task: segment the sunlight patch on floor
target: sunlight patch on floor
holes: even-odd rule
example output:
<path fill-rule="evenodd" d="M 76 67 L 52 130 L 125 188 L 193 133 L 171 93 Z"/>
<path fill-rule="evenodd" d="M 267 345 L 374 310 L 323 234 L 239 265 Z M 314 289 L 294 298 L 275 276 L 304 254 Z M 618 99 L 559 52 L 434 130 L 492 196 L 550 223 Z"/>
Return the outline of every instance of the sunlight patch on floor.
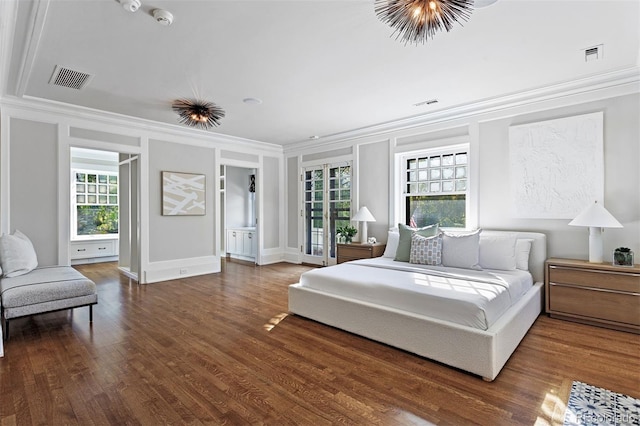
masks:
<path fill-rule="evenodd" d="M 566 409 L 566 405 L 563 400 L 558 397 L 556 391 L 550 390 L 546 395 L 542 405 L 540 406 L 541 415 L 536 419 L 535 426 L 561 426 L 564 421 L 564 414 Z"/>
<path fill-rule="evenodd" d="M 283 320 L 288 316 L 288 313 L 282 313 L 275 316 L 268 321 L 263 327 L 266 331 L 270 331 Z"/>

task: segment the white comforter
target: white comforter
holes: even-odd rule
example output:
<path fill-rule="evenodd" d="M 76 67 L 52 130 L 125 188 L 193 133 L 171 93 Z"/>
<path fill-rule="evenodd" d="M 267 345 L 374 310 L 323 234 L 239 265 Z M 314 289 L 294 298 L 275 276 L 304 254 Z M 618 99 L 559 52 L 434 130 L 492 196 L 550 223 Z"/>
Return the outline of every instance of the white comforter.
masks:
<path fill-rule="evenodd" d="M 393 261 L 387 258 L 375 258 L 344 263 L 326 268 L 321 268 L 306 272 L 300 277 L 300 284 L 305 287 L 320 291 L 419 314 L 479 329 L 486 330 L 527 291 L 531 288 L 533 281 L 529 272 L 519 270 L 509 271 L 485 270 L 479 271 L 464 269 L 419 265 Z"/>

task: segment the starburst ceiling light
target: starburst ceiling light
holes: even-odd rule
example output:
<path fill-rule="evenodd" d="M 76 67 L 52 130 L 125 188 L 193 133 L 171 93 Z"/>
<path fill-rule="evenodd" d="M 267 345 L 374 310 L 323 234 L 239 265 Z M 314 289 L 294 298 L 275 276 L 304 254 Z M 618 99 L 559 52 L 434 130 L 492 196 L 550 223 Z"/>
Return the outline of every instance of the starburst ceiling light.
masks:
<path fill-rule="evenodd" d="M 375 0 L 375 11 L 378 18 L 389 25 L 395 30 L 392 35 L 396 33 L 396 39 L 401 39 L 406 43 L 425 43 L 428 39 L 433 37 L 437 31 L 445 30 L 450 31 L 454 22 L 467 21 L 471 14 L 474 4 L 474 0 Z"/>
<path fill-rule="evenodd" d="M 178 113 L 180 123 L 193 127 L 201 128 L 206 130 L 219 125 L 219 120 L 225 116 L 225 111 L 220 107 L 214 103 L 200 100 L 180 99 L 173 102 L 172 109 Z"/>

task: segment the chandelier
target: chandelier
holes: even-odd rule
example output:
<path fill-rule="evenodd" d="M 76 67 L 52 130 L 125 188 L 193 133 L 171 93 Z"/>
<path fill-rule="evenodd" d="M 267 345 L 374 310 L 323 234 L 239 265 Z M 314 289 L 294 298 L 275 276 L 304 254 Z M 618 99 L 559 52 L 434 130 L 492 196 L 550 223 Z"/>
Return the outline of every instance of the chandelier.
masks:
<path fill-rule="evenodd" d="M 225 111 L 220 107 L 214 103 L 200 100 L 178 99 L 172 103 L 172 108 L 179 116 L 180 123 L 193 127 L 201 128 L 206 130 L 219 125 L 219 120 L 225 116 Z"/>
<path fill-rule="evenodd" d="M 433 37 L 437 31 L 445 30 L 450 31 L 454 22 L 467 21 L 472 11 L 474 4 L 474 0 L 374 0 L 375 11 L 378 18 L 389 25 L 395 30 L 392 35 L 396 33 L 396 39 L 401 39 L 406 43 L 425 43 L 428 39 Z"/>

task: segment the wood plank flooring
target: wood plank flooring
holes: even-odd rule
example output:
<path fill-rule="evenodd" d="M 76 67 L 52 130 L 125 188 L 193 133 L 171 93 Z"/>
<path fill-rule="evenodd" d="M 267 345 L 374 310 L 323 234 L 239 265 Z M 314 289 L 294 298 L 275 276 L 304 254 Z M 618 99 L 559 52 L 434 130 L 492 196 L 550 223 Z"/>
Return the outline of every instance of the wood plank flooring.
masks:
<path fill-rule="evenodd" d="M 118 273 L 114 264 L 83 265 L 77 268 L 97 283 L 100 303 L 94 307 L 94 325 L 88 324 L 88 307 L 11 321 L 11 339 L 5 343 L 5 357 L 0 359 L 0 424 L 96 425 L 221 424 L 318 425 L 341 424 L 389 425 L 470 425 L 560 425 L 572 380 L 578 380 L 640 398 L 640 336 L 540 316 L 496 380 L 490 383 L 450 367 L 287 313 L 287 287 L 310 267 L 286 264 L 259 267 L 225 261 L 222 273 L 140 286 Z"/>

